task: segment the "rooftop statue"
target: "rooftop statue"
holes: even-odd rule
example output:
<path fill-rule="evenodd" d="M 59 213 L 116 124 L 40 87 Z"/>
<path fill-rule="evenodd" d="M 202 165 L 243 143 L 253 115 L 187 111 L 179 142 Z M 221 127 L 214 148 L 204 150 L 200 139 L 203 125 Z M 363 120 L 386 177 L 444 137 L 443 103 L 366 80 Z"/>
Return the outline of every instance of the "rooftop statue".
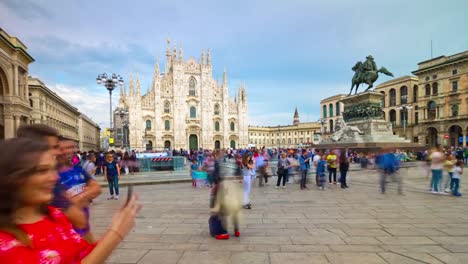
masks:
<path fill-rule="evenodd" d="M 365 91 L 365 92 L 373 88 L 373 84 L 378 78 L 378 73 L 382 73 L 389 76 L 393 76 L 394 75 L 384 67 L 378 68 L 373 58 L 370 54 L 363 63 L 358 61 L 352 69 L 355 73 L 352 79 L 352 86 L 349 94 L 347 95 L 349 96 L 351 95 L 354 87 L 355 87 L 355 94 L 356 94 L 360 85 L 364 83 L 369 85 Z"/>

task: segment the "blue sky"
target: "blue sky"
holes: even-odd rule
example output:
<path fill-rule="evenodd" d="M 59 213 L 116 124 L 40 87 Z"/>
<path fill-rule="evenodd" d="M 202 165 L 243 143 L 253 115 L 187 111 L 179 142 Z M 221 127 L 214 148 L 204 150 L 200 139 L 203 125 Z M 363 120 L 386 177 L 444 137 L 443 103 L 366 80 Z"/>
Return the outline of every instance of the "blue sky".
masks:
<path fill-rule="evenodd" d="M 111 1 L 1 0 L 0 5 L 0 26 L 11 35 L 19 37 L 27 46 L 29 52 L 36 60 L 30 67 L 30 75 L 40 78 L 52 89 L 104 127 L 108 125 L 108 98 L 106 89 L 95 84 L 97 74 L 104 72 L 122 74 L 127 81 L 131 72 L 139 72 L 144 92 L 150 84 L 156 56 L 163 67 L 167 37 L 183 46 L 185 58 L 194 57 L 199 59 L 202 49 L 211 48 L 215 79 L 221 80 L 224 65 L 227 71 L 232 95 L 241 81 L 245 81 L 248 89 L 249 123 L 253 125 L 283 125 L 292 123 L 294 108 L 298 107 L 301 121 L 316 121 L 319 117 L 319 103 L 321 99 L 339 93 L 348 93 L 353 72 L 351 68 L 357 60 L 362 60 L 369 54 L 373 55 L 379 67 L 384 65 L 397 77 L 410 74 L 420 61 L 431 59 L 430 42 L 432 38 L 434 56 L 448 55 L 468 50 L 468 0 L 429 1 L 425 0 L 361 1 L 334 0 L 324 1 L 300 0 L 278 1 L 174 1 Z M 377 83 L 389 80 L 388 76 L 381 76 Z"/>

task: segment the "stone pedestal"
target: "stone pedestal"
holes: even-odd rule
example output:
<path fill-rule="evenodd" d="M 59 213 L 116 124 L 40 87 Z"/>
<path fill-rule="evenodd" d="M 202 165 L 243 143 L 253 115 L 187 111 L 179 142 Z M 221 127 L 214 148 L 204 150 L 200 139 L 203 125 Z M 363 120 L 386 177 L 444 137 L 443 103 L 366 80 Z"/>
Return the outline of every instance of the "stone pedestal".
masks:
<path fill-rule="evenodd" d="M 391 123 L 386 121 L 383 116 L 382 106 L 381 103 L 384 95 L 377 92 L 368 92 L 346 97 L 340 101 L 344 104 L 343 119 L 337 125 L 337 130 L 330 139 L 322 141 L 320 145 L 329 148 L 342 148 L 347 147 L 371 149 L 378 148 L 401 148 L 418 147 L 419 145 L 411 143 L 410 141 L 393 134 Z"/>

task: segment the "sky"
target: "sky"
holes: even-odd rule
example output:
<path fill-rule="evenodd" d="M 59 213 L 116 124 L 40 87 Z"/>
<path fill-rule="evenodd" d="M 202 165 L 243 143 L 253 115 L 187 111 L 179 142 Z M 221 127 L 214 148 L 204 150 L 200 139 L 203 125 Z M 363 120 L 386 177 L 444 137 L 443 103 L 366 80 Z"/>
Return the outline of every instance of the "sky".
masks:
<path fill-rule="evenodd" d="M 394 0 L 390 1 L 370 0 L 329 0 L 325 1 L 313 0 L 249 0 L 224 1 L 208 0 L 191 1 L 157 0 L 114 1 L 2 0 L 0 4 L 0 27 L 23 42 L 35 60 L 30 66 L 30 75 L 41 79 L 51 89 L 103 127 L 109 126 L 109 101 L 107 89 L 95 83 L 97 75 L 104 72 L 121 74 L 126 81 L 132 72 L 139 73 L 143 94 L 151 83 L 156 57 L 163 70 L 167 37 L 184 49 L 184 58 L 200 58 L 202 49 L 211 49 L 214 78 L 222 81 L 223 67 L 226 67 L 230 92 L 233 97 L 241 81 L 246 83 L 249 111 L 249 125 L 271 126 L 292 124 L 294 109 L 298 108 L 301 122 L 316 121 L 320 118 L 320 100 L 340 93 L 348 94 L 353 73 L 351 67 L 371 53 L 379 67 L 384 66 L 397 77 L 411 74 L 420 62 L 431 58 L 431 39 L 433 57 L 453 54 L 468 50 L 468 0 L 431 1 L 427 0 Z M 390 80 L 389 76 L 381 75 L 375 84 Z M 115 106 L 119 94 L 114 92 L 113 101 Z"/>

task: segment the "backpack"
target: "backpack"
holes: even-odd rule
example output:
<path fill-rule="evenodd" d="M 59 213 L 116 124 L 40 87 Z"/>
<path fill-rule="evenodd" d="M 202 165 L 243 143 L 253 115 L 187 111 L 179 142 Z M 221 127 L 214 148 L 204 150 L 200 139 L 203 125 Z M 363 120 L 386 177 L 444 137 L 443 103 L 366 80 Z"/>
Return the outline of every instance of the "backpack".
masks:
<path fill-rule="evenodd" d="M 222 225 L 221 221 L 218 215 L 211 215 L 208 222 L 209 224 L 210 235 L 213 237 L 214 237 L 217 235 L 223 234 L 227 233 L 227 232 Z"/>

